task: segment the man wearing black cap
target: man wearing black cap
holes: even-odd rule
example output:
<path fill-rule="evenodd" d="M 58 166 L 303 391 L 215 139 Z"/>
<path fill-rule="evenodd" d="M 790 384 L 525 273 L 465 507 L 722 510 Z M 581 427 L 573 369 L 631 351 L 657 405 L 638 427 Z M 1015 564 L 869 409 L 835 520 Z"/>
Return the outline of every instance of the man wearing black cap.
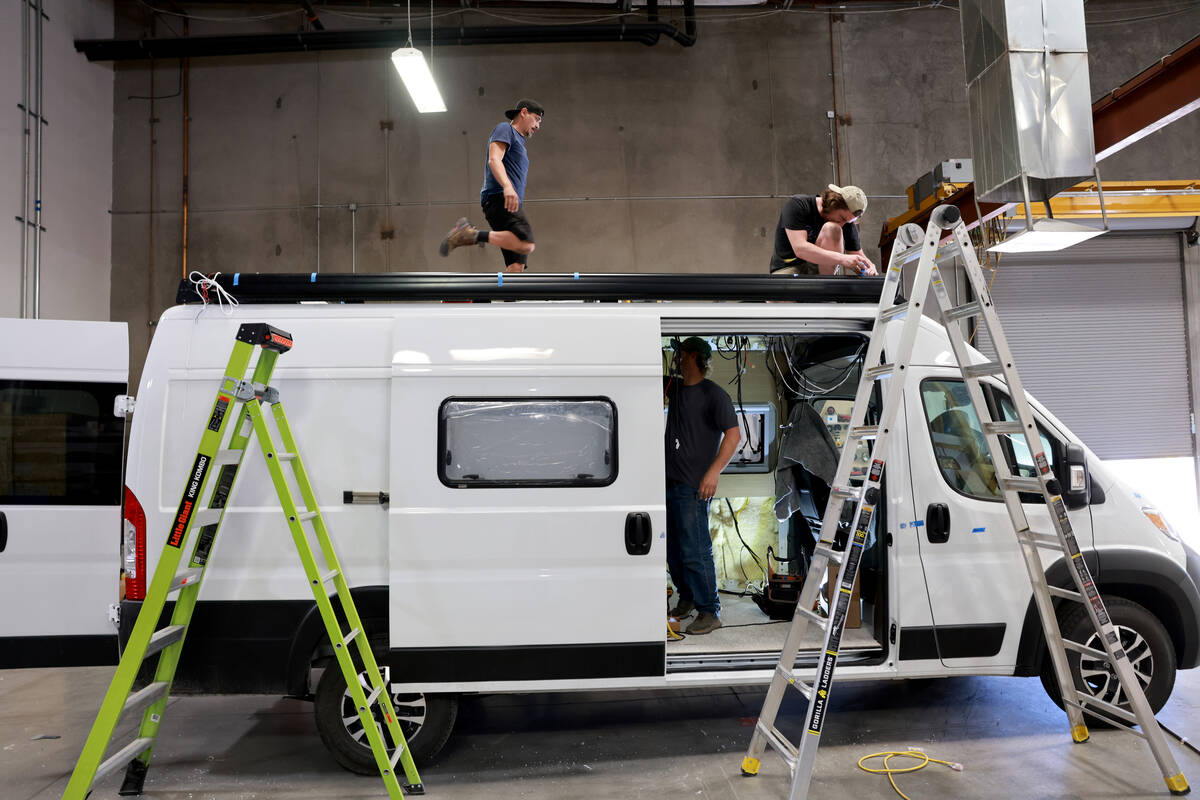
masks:
<path fill-rule="evenodd" d="M 481 192 L 481 204 L 485 216 L 492 230 L 479 230 L 469 224 L 467 218 L 460 218 L 441 243 L 439 254 L 446 257 L 453 248 L 475 244 L 490 244 L 501 247 L 507 272 L 524 272 L 528 256 L 535 248 L 532 230 L 522 208 L 529 162 L 525 142 L 540 126 L 544 113 L 542 106 L 533 100 L 523 99 L 504 113 L 509 121 L 496 126 L 489 138 L 484 182 Z"/>
<path fill-rule="evenodd" d="M 669 572 L 679 594 L 679 601 L 670 614 L 681 620 L 695 610 L 700 613 L 684 633 L 695 635 L 709 633 L 721 626 L 715 568 L 708 518 L 709 505 L 717 489 L 719 477 L 740 443 L 738 420 L 729 394 L 706 376 L 712 353 L 710 345 L 703 338 L 692 336 L 675 345 L 680 375 L 671 379 L 667 387 L 668 410 L 665 441 L 667 533 L 667 560 Z"/>

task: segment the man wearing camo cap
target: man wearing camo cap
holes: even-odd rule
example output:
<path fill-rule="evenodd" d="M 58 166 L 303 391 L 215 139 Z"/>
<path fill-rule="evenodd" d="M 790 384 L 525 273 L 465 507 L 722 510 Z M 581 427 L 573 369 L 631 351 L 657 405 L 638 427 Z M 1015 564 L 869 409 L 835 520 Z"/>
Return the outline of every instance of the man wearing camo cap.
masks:
<path fill-rule="evenodd" d="M 866 211 L 867 199 L 862 189 L 853 185 L 841 187 L 831 184 L 819 195 L 794 195 L 786 201 L 776 228 L 774 248 L 770 263 L 770 273 L 774 275 L 878 275 L 877 266 L 863 254 L 857 222 Z"/>

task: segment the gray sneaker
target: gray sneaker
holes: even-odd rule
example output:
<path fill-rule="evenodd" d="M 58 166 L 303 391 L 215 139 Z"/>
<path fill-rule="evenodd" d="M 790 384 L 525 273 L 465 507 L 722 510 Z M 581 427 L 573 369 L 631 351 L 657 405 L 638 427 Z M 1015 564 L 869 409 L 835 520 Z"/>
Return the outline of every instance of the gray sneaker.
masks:
<path fill-rule="evenodd" d="M 466 217 L 459 219 L 440 244 L 439 249 L 439 254 L 444 257 L 448 255 L 451 250 L 460 247 L 476 244 L 477 229 L 469 224 Z"/>
<path fill-rule="evenodd" d="M 721 627 L 722 623 L 716 615 L 705 612 L 701 612 L 696 619 L 686 628 L 685 633 L 689 635 L 701 635 L 710 633 Z"/>
<path fill-rule="evenodd" d="M 681 620 L 690 614 L 695 608 L 694 602 L 690 600 L 680 599 L 674 609 L 669 612 L 669 615 Z"/>

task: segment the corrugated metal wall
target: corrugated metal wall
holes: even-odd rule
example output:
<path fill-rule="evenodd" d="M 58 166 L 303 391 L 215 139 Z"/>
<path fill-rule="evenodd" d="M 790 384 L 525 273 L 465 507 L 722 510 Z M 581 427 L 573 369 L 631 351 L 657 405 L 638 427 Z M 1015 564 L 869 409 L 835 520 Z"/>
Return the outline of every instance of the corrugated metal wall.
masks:
<path fill-rule="evenodd" d="M 1107 234 L 1061 252 L 1001 257 L 992 287 L 993 297 L 1025 386 L 1102 458 L 1143 458 L 1193 455 L 1180 242 L 1177 232 L 1148 234 Z M 982 329 L 976 345 L 987 354 L 994 352 Z"/>

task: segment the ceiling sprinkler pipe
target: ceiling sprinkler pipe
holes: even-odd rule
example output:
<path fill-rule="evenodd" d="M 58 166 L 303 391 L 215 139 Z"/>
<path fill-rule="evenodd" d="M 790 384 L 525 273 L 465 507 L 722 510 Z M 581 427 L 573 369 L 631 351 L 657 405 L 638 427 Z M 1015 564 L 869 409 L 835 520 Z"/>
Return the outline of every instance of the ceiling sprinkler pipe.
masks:
<path fill-rule="evenodd" d="M 944 230 L 949 230 L 959 223 L 961 219 L 961 212 L 956 206 L 944 204 L 936 207 L 931 214 L 931 221 L 936 225 Z"/>

